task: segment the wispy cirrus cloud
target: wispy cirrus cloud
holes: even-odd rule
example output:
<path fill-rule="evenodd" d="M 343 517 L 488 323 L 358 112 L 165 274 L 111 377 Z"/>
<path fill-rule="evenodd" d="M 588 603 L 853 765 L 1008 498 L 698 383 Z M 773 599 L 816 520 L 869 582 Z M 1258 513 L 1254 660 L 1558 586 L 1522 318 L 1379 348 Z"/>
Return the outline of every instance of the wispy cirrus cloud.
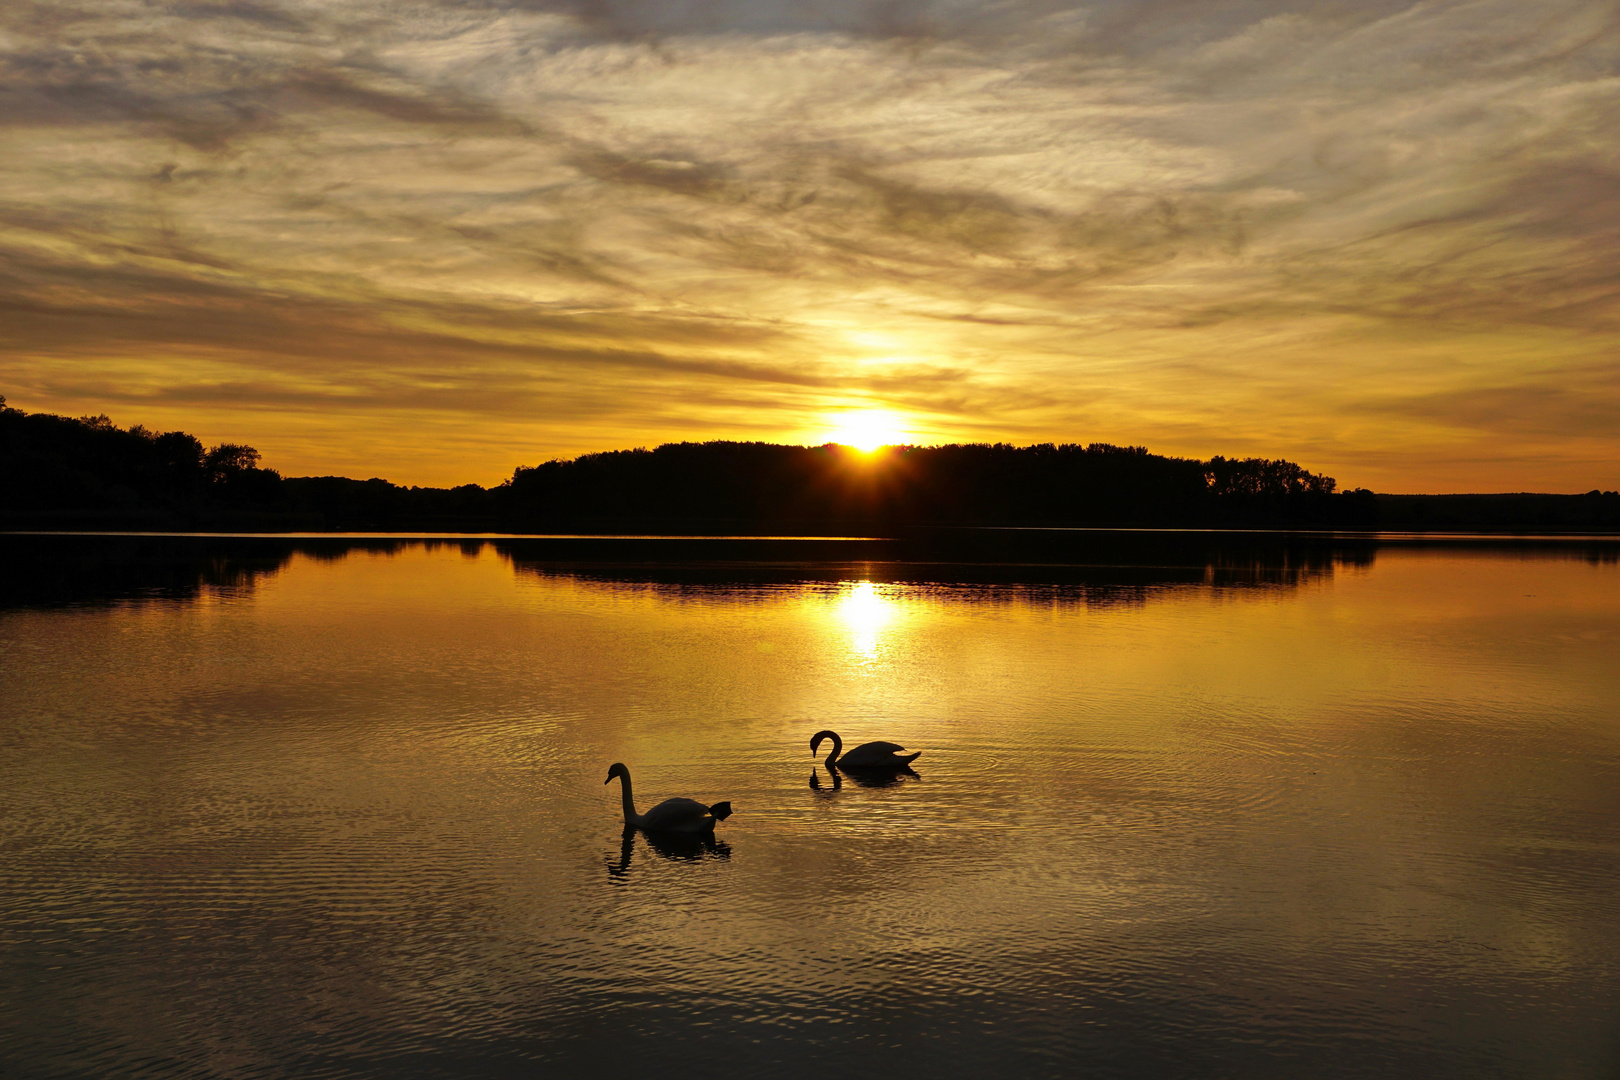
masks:
<path fill-rule="evenodd" d="M 409 481 L 491 480 L 537 457 L 685 437 L 819 438 L 831 413 L 864 403 L 903 415 L 915 437 L 1134 441 L 1177 453 L 1282 453 L 1377 488 L 1584 487 L 1620 480 L 1590 474 L 1620 448 L 1590 417 L 1619 414 L 1620 270 L 1620 37 L 1612 4 L 1463 3 L 966 3 L 298 2 L 80 2 L 7 4 L 0 26 L 0 380 L 15 404 L 89 410 L 252 440 L 290 471 L 367 470 Z"/>

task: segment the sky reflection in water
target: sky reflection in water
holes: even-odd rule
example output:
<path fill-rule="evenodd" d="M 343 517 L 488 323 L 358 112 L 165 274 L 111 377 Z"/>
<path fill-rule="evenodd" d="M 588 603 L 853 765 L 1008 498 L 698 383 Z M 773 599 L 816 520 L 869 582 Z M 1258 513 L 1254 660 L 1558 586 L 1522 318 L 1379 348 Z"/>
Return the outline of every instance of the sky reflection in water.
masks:
<path fill-rule="evenodd" d="M 186 559 L 111 556 L 0 611 L 1 1035 L 10 1074 L 497 1075 L 628 1067 L 757 1076 L 882 1069 L 1058 1075 L 1611 1075 L 1620 1061 L 1620 671 L 1620 576 L 1610 548 L 1380 548 L 1374 557 L 1316 559 L 1301 567 L 1183 562 L 1144 567 L 562 566 L 514 545 L 333 546 Z M 628 762 L 642 808 L 676 793 L 736 806 L 711 846 L 624 836 L 605 769 Z M 923 750 L 914 774 L 893 785 L 834 784 L 807 747 L 819 727 Z"/>

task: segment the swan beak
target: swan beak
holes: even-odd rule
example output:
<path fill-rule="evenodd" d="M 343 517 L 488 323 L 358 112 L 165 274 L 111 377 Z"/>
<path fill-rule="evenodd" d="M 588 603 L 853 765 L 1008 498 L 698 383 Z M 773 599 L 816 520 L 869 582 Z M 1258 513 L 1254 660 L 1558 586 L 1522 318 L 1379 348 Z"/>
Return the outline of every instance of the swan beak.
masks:
<path fill-rule="evenodd" d="M 604 780 L 604 784 L 610 783 L 613 777 L 610 773 L 609 776 Z"/>

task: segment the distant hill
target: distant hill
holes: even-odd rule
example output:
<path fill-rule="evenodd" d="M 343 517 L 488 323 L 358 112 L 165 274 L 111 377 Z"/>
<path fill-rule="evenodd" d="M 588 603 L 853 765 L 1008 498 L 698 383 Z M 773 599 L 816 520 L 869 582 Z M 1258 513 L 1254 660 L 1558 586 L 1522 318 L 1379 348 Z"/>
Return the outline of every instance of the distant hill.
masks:
<path fill-rule="evenodd" d="M 366 531 L 846 534 L 959 526 L 1605 531 L 1620 529 L 1620 495 L 1377 496 L 1365 489 L 1339 493 L 1335 480 L 1285 460 L 1170 457 L 1111 444 L 895 446 L 870 454 L 835 445 L 811 447 L 731 442 L 684 443 L 596 454 L 520 468 L 498 487 L 425 488 L 332 476 L 288 478 L 260 465 L 257 449 L 233 443 L 207 447 L 188 433 L 119 428 L 105 416 L 72 418 L 8 408 L 0 397 L 0 528 L 261 531 Z"/>

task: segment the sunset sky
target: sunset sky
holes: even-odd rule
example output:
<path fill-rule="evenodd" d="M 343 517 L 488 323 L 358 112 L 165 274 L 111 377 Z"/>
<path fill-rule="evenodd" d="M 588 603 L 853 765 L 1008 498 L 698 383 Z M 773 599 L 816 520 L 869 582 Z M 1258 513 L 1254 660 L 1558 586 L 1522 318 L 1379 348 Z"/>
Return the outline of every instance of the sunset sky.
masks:
<path fill-rule="evenodd" d="M 0 8 L 0 390 L 13 405 L 253 443 L 284 474 L 380 475 L 401 483 L 492 483 L 546 458 L 687 439 L 1118 442 L 1178 455 L 1278 455 L 1377 491 L 1579 491 L 1620 486 L 1620 14 L 1613 1 L 1153 0 L 942 2 L 919 0 L 7 0 Z"/>

